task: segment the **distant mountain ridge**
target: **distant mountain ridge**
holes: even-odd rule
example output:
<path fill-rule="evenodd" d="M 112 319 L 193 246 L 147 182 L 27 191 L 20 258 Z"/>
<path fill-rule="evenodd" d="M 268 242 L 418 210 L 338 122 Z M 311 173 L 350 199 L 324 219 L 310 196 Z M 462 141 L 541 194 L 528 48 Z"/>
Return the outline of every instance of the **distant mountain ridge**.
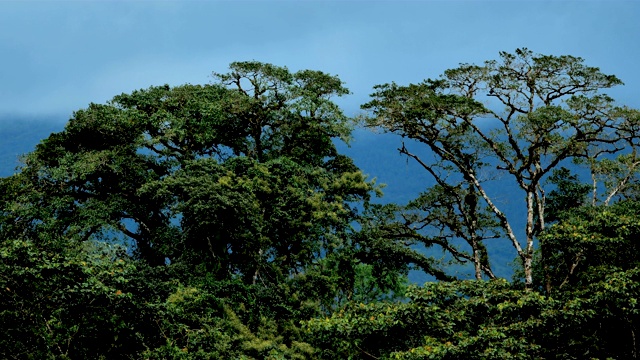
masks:
<path fill-rule="evenodd" d="M 376 178 L 376 182 L 387 185 L 382 189 L 384 196 L 380 199 L 375 199 L 375 202 L 405 204 L 414 199 L 422 192 L 434 185 L 434 181 L 428 173 L 414 160 L 401 155 L 398 150 L 404 143 L 414 153 L 419 155 L 424 159 L 429 159 L 429 152 L 424 144 L 403 138 L 397 135 L 385 133 L 375 133 L 368 130 L 359 129 L 354 132 L 354 138 L 350 146 L 343 144 L 338 145 L 339 151 L 351 157 L 359 168 L 371 178 Z M 515 183 L 499 179 L 484 183 L 485 189 L 494 200 L 499 208 L 507 214 L 518 236 L 523 238 L 526 221 L 526 208 L 524 208 L 524 193 Z M 486 241 L 493 272 L 498 276 L 510 279 L 513 274 L 513 264 L 517 255 L 509 240 L 505 238 Z M 473 269 L 470 265 L 466 268 L 460 267 L 459 276 L 471 278 Z M 411 280 L 418 283 L 422 283 L 430 278 L 412 273 Z M 438 248 L 427 250 L 430 255 L 437 257 L 444 256 Z"/>
<path fill-rule="evenodd" d="M 20 165 L 20 156 L 33 151 L 38 143 L 49 136 L 53 132 L 63 131 L 66 120 L 64 116 L 51 115 L 43 116 L 39 116 L 11 115 L 5 114 L 0 116 L 0 177 L 5 177 L 15 173 L 16 168 Z"/>
<path fill-rule="evenodd" d="M 390 134 L 377 134 L 365 129 L 356 129 L 353 140 L 349 145 L 340 142 L 337 145 L 340 152 L 354 159 L 355 164 L 371 178 L 376 178 L 377 182 L 386 185 L 383 189 L 384 197 L 373 200 L 382 203 L 393 203 L 404 204 L 413 199 L 421 192 L 433 184 L 432 178 L 412 160 L 400 155 L 397 149 L 402 145 L 402 139 L 398 136 Z M 34 150 L 36 145 L 52 133 L 62 131 L 68 118 L 61 116 L 13 116 L 5 115 L 0 117 L 0 177 L 11 176 L 20 164 L 19 156 Z M 491 253 L 492 265 L 496 274 L 508 278 L 513 274 L 512 264 L 515 254 L 511 246 L 506 240 L 500 239 L 488 245 Z M 524 213 L 514 206 L 512 198 L 519 191 L 498 180 L 488 188 L 493 192 L 501 195 L 500 201 L 504 204 L 504 210 L 511 216 L 522 219 L 524 225 Z M 408 141 L 406 146 L 411 146 L 413 151 L 426 154 L 423 145 Z M 422 283 L 428 279 L 423 275 L 411 274 L 412 281 Z M 438 256 L 439 250 L 430 250 L 431 254 Z M 520 221 L 516 221 L 515 227 L 520 227 Z"/>

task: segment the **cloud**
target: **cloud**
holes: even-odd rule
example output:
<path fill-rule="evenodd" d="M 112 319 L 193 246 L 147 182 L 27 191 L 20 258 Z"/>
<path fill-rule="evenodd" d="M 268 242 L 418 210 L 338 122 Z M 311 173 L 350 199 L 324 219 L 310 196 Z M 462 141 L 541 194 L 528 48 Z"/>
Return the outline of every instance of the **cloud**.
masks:
<path fill-rule="evenodd" d="M 315 69 L 339 75 L 354 94 L 340 102 L 354 112 L 365 101 L 373 85 L 393 81 L 400 83 L 417 82 L 428 77 L 435 77 L 462 62 L 479 62 L 497 57 L 498 51 L 525 46 L 537 52 L 583 56 L 588 63 L 620 76 L 630 86 L 640 87 L 640 73 L 633 62 L 640 54 L 639 47 L 630 46 L 627 40 L 640 36 L 640 26 L 634 17 L 640 6 L 634 2 L 588 3 L 564 2 L 536 2 L 514 3 L 502 1 L 474 2 L 461 1 L 347 2 L 306 2 L 278 1 L 208 2 L 140 1 L 136 2 L 0 2 L 0 80 L 0 112 L 67 113 L 93 102 L 104 102 L 118 94 L 153 85 L 209 82 L 211 71 L 224 72 L 231 61 L 256 60 L 287 66 L 292 70 Z"/>

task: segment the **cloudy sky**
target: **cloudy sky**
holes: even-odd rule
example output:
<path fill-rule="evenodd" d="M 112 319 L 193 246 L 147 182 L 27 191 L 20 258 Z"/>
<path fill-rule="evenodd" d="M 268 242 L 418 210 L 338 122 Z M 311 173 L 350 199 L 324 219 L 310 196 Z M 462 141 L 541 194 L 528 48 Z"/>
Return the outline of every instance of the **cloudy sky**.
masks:
<path fill-rule="evenodd" d="M 85 107 L 91 102 L 103 103 L 119 93 L 160 84 L 209 83 L 211 71 L 224 72 L 231 61 L 256 60 L 287 66 L 292 70 L 315 69 L 338 75 L 354 93 L 340 102 L 349 113 L 356 112 L 360 104 L 366 101 L 373 85 L 391 81 L 407 83 L 438 76 L 442 71 L 463 62 L 477 63 L 497 57 L 499 51 L 527 47 L 537 53 L 581 56 L 589 64 L 621 78 L 627 85 L 609 92 L 622 102 L 640 108 L 640 1 L 355 1 L 57 1 L 0 1 L 0 122 L 15 121 L 16 115 L 69 117 L 73 111 Z"/>
<path fill-rule="evenodd" d="M 340 102 L 348 115 L 357 114 L 360 104 L 367 101 L 373 85 L 394 81 L 403 84 L 436 77 L 461 63 L 478 63 L 497 58 L 499 52 L 526 47 L 540 54 L 581 56 L 589 66 L 599 66 L 603 72 L 616 75 L 627 84 L 608 91 L 621 103 L 640 109 L 640 0 L 525 1 L 521 0 L 484 1 L 440 0 L 387 1 L 351 0 L 312 1 L 308 0 L 214 1 L 164 0 L 110 1 L 0 0 L 0 146 L 6 153 L 0 154 L 0 175 L 8 175 L 17 164 L 17 155 L 31 150 L 38 140 L 52 131 L 60 131 L 74 110 L 85 108 L 90 102 L 103 103 L 118 94 L 155 85 L 212 82 L 211 72 L 224 72 L 232 61 L 255 60 L 288 67 L 292 70 L 309 69 L 320 70 L 339 76 L 354 93 Z M 428 184 L 423 171 L 397 155 L 395 143 L 361 130 L 351 148 L 343 150 L 367 173 L 386 184 L 384 201 L 405 202 Z M 512 270 L 508 264 L 494 264 L 494 268 L 507 274 Z"/>

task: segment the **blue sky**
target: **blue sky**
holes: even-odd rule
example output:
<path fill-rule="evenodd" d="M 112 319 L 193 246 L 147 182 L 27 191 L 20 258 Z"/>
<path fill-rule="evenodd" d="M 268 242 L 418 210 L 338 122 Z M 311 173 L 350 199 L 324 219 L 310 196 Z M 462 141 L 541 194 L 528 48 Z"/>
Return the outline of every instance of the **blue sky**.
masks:
<path fill-rule="evenodd" d="M 307 1 L 167 1 L 60 1 L 0 0 L 0 148 L 11 149 L 10 154 L 0 154 L 0 170 L 7 172 L 17 164 L 16 155 L 32 150 L 39 137 L 61 129 L 73 111 L 84 108 L 91 102 L 103 103 L 120 93 L 162 84 L 209 83 L 212 71 L 225 72 L 231 61 L 256 60 L 286 66 L 293 70 L 307 69 L 320 70 L 339 76 L 354 94 L 338 101 L 349 115 L 357 114 L 360 104 L 367 102 L 374 85 L 394 81 L 401 84 L 437 77 L 445 70 L 461 63 L 478 63 L 497 58 L 499 52 L 525 47 L 542 54 L 581 56 L 589 64 L 621 78 L 627 85 L 608 91 L 621 103 L 640 109 L 640 1 L 521 1 L 463 1 L 459 0 L 439 1 Z M 423 171 L 397 154 L 395 140 L 359 131 L 352 147 L 344 150 L 368 174 L 387 184 L 384 201 L 403 202 L 411 198 L 429 182 Z M 509 264 L 493 264 L 500 273 L 509 274 Z M 30 129 L 31 133 L 22 136 L 19 129 Z M 47 126 L 33 120 L 49 121 Z"/>
<path fill-rule="evenodd" d="M 589 64 L 621 78 L 627 85 L 609 92 L 622 102 L 640 108 L 640 21 L 640 1 L 265 1 L 0 1 L 0 122 L 14 121 L 16 115 L 69 117 L 73 111 L 85 107 L 91 102 L 103 103 L 117 94 L 155 85 L 211 82 L 211 71 L 224 72 L 231 61 L 258 60 L 297 69 L 315 69 L 339 75 L 354 94 L 340 101 L 349 114 L 356 112 L 360 104 L 366 101 L 373 85 L 393 81 L 400 83 L 417 82 L 428 77 L 436 77 L 444 70 L 463 62 L 477 63 L 497 57 L 499 51 L 527 47 L 537 53 L 581 56 Z"/>

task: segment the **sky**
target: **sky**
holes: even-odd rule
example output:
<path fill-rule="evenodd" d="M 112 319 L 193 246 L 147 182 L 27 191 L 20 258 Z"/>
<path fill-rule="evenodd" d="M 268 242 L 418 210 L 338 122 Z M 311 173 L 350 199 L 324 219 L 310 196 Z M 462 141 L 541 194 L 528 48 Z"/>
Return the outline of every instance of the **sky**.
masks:
<path fill-rule="evenodd" d="M 291 70 L 310 69 L 324 71 L 340 77 L 353 94 L 338 101 L 349 115 L 358 113 L 359 105 L 367 101 L 373 85 L 394 81 L 403 84 L 437 77 L 446 69 L 455 67 L 460 63 L 478 63 L 497 58 L 499 52 L 525 47 L 540 54 L 581 56 L 588 65 L 595 66 L 622 79 L 627 85 L 608 92 L 621 102 L 640 108 L 640 20 L 640 1 L 450 1 L 266 1 L 60 1 L 0 0 L 0 122 L 13 122 L 27 116 L 67 120 L 74 110 L 84 108 L 91 102 L 104 103 L 116 95 L 155 85 L 203 84 L 212 82 L 212 71 L 225 73 L 231 61 L 257 60 L 287 67 Z"/>
<path fill-rule="evenodd" d="M 11 149 L 8 154 L 0 154 L 0 168 L 7 173 L 18 164 L 17 155 L 31 150 L 40 137 L 62 129 L 75 110 L 86 108 L 91 102 L 104 103 L 117 95 L 156 85 L 206 84 L 213 81 L 212 72 L 225 73 L 232 61 L 256 60 L 286 67 L 293 71 L 304 69 L 320 70 L 340 77 L 353 94 L 337 101 L 348 115 L 356 115 L 375 85 L 394 81 L 402 85 L 435 77 L 461 63 L 480 63 L 498 58 L 500 52 L 525 47 L 539 54 L 580 56 L 588 66 L 598 66 L 604 73 L 617 75 L 627 85 L 606 91 L 621 103 L 640 109 L 640 0 L 566 1 L 506 1 L 419 0 L 407 1 L 334 0 L 330 1 L 291 0 L 179 1 L 130 0 L 108 1 L 0 0 L 0 149 Z M 417 167 L 396 154 L 397 143 L 359 129 L 351 148 L 344 151 L 367 173 L 390 186 L 384 189 L 386 201 L 403 202 L 412 197 L 409 190 L 419 191 L 427 181 Z M 30 129 L 31 133 L 21 136 L 21 129 Z M 510 269 L 509 264 L 501 264 L 503 269 Z"/>

